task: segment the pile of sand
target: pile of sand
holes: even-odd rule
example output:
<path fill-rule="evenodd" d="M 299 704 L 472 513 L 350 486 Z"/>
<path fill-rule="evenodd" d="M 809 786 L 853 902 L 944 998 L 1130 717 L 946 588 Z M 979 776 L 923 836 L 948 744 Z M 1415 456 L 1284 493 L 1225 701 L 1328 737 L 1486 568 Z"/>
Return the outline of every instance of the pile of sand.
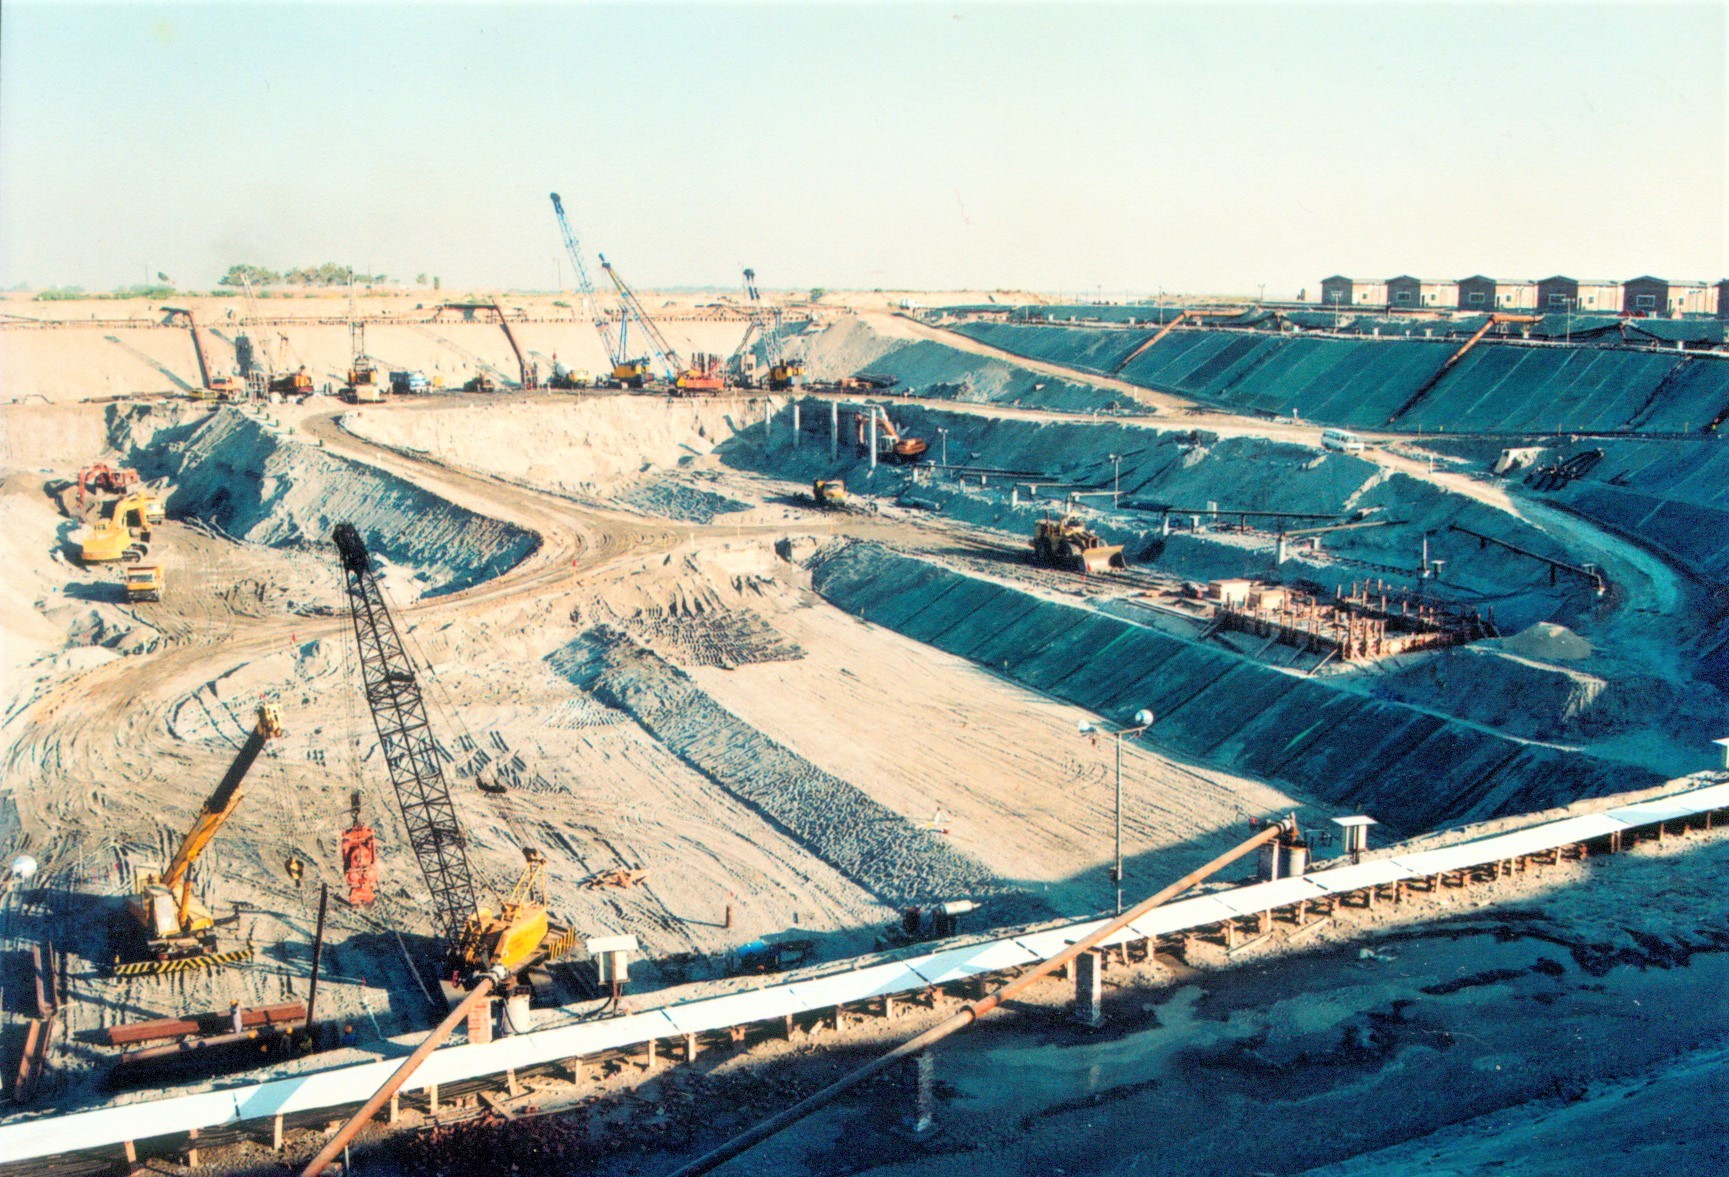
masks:
<path fill-rule="evenodd" d="M 1513 654 L 1539 661 L 1578 660 L 1591 656 L 1594 651 L 1592 644 L 1563 625 L 1549 622 L 1539 622 L 1511 637 L 1501 639 L 1500 645 L 1503 650 Z"/>

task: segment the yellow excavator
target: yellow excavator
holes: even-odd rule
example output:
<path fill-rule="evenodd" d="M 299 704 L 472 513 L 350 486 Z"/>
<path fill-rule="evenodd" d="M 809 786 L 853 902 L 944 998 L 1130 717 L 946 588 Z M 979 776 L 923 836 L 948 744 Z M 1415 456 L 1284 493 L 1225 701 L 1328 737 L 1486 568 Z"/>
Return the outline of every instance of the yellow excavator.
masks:
<path fill-rule="evenodd" d="M 243 800 L 245 777 L 268 741 L 283 734 L 279 712 L 272 704 L 259 706 L 255 725 L 218 786 L 210 796 L 163 872 L 140 872 L 127 908 L 136 932 L 143 940 L 142 960 L 115 966 L 118 975 L 139 975 L 230 963 L 251 957 L 250 948 L 220 953 L 215 932 L 217 922 L 208 907 L 191 892 L 190 870 Z"/>
<path fill-rule="evenodd" d="M 110 514 L 74 532 L 72 538 L 79 546 L 80 562 L 88 564 L 138 558 L 147 551 L 151 535 L 151 526 L 165 517 L 163 505 L 158 497 L 146 491 L 135 490 L 114 501 Z"/>

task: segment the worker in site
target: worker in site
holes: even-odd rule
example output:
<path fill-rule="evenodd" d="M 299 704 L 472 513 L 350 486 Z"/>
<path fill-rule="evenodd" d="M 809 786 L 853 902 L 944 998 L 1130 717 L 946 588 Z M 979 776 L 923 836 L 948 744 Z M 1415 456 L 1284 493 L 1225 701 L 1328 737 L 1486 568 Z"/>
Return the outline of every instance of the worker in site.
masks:
<path fill-rule="evenodd" d="M 230 1013 L 232 1029 L 235 1034 L 240 1034 L 244 1028 L 244 1010 L 240 1002 L 236 999 L 231 1001 Z"/>

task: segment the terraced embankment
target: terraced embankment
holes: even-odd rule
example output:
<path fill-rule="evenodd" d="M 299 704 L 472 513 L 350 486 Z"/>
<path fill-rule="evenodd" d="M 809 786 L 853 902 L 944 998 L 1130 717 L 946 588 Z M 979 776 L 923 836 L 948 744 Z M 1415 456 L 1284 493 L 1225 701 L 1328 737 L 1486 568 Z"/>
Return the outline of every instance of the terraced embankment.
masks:
<path fill-rule="evenodd" d="M 176 486 L 167 506 L 174 518 L 192 517 L 240 540 L 276 547 L 323 551 L 337 521 L 356 523 L 374 552 L 387 563 L 408 568 L 422 596 L 454 592 L 488 581 L 517 564 L 538 546 L 537 536 L 521 527 L 467 510 L 384 471 L 327 453 L 236 409 L 222 409 L 199 419 L 177 406 L 144 406 L 117 413 L 111 423 L 111 444 L 146 478 L 167 477 Z"/>
<path fill-rule="evenodd" d="M 1159 717 L 1149 736 L 1158 748 L 1281 783 L 1328 804 L 1356 806 L 1403 833 L 1553 806 L 1581 798 L 1653 786 L 1665 779 L 1657 774 L 1517 740 L 1452 720 L 1353 693 L 1081 608 L 1065 605 L 865 544 L 853 544 L 817 557 L 812 584 L 826 599 L 860 617 L 992 668 L 1016 680 L 1122 722 L 1143 706 Z"/>
<path fill-rule="evenodd" d="M 1486 343 L 1474 348 L 1413 405 L 1412 399 L 1458 349 L 1458 342 L 1408 338 L 1320 339 L 1255 331 L 1179 328 L 1143 351 L 1155 333 L 1150 327 L 1079 327 L 970 322 L 955 327 L 957 333 L 1029 359 L 1062 364 L 1246 412 L 1295 414 L 1312 421 L 1362 428 L 1458 433 L 1633 430 L 1657 433 L 1702 425 L 1729 405 L 1729 364 L 1716 359 L 1614 347 L 1539 347 Z"/>

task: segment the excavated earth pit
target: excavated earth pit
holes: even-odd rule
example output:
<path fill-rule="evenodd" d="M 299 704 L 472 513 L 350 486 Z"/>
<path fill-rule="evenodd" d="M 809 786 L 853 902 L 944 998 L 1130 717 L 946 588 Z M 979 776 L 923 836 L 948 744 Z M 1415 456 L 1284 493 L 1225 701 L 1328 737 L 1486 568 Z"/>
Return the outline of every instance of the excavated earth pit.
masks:
<path fill-rule="evenodd" d="M 553 906 L 586 934 L 633 932 L 646 950 L 638 991 L 720 976 L 727 952 L 765 934 L 810 938 L 825 961 L 865 953 L 901 905 L 962 896 L 983 901 L 968 930 L 1081 915 L 1110 906 L 1111 749 L 1076 735 L 1078 721 L 1152 707 L 1158 722 L 1126 751 L 1124 843 L 1131 888 L 1179 874 L 1239 840 L 1248 820 L 1295 810 L 1309 827 L 1361 810 L 1406 834 L 1650 786 L 1705 764 L 1705 751 L 1660 736 L 1729 717 L 1690 659 L 1652 648 L 1652 631 L 1693 622 L 1691 589 L 1656 600 L 1632 577 L 1606 602 L 1536 562 L 1448 529 L 1465 526 L 1559 559 L 1572 554 L 1545 526 L 1406 470 L 1296 444 L 1137 422 L 991 415 L 991 404 L 1124 411 L 1104 389 L 1054 387 L 997 360 L 869 351 L 870 340 L 819 334 L 809 354 L 838 368 L 901 364 L 961 407 L 887 402 L 896 425 L 965 463 L 1096 489 L 1119 475 L 1125 510 L 1088 510 L 1089 521 L 1146 569 L 1179 580 L 1243 574 L 1325 586 L 1371 576 L 1496 613 L 1502 640 L 1312 677 L 1106 611 L 1119 592 L 955 553 L 979 537 L 1015 552 L 1049 505 L 1004 478 L 940 480 L 862 461 L 851 442 L 850 401 L 832 452 L 827 400 L 513 397 L 342 409 L 325 400 L 261 413 L 174 403 L 11 407 L 3 448 L 11 576 L 1 602 L 9 676 L 0 841 L 45 863 L 36 889 L 8 909 L 7 948 L 49 938 L 73 955 L 73 1002 L 47 1103 L 62 1109 L 92 1098 L 111 1054 L 92 1039 L 111 1022 L 302 995 L 315 892 L 290 881 L 283 864 L 301 857 L 309 880 L 340 877 L 337 842 L 355 790 L 384 850 L 384 904 L 370 912 L 335 904 L 327 1007 L 367 1044 L 426 1025 L 432 1012 L 409 965 L 429 978 L 433 931 L 361 696 L 329 529 L 352 519 L 378 554 L 428 691 L 478 875 L 507 889 L 527 844 L 547 852 Z M 251 778 L 249 800 L 200 866 L 198 883 L 259 951 L 252 969 L 125 983 L 101 976 L 108 942 L 88 897 L 117 912 L 133 870 L 160 864 L 225 766 L 258 700 L 277 702 L 288 726 Z M 125 606 L 108 571 L 78 568 L 54 487 L 103 457 L 173 490 L 158 546 L 172 586 L 163 603 Z M 1144 504 L 1209 504 L 1395 521 L 1327 536 L 1321 554 L 1278 561 L 1265 536 L 1161 525 Z M 813 477 L 844 477 L 858 509 L 816 512 L 805 494 Z M 629 890 L 583 885 L 616 866 L 650 872 Z M 1412 574 L 1426 534 L 1445 571 L 1429 586 Z"/>

